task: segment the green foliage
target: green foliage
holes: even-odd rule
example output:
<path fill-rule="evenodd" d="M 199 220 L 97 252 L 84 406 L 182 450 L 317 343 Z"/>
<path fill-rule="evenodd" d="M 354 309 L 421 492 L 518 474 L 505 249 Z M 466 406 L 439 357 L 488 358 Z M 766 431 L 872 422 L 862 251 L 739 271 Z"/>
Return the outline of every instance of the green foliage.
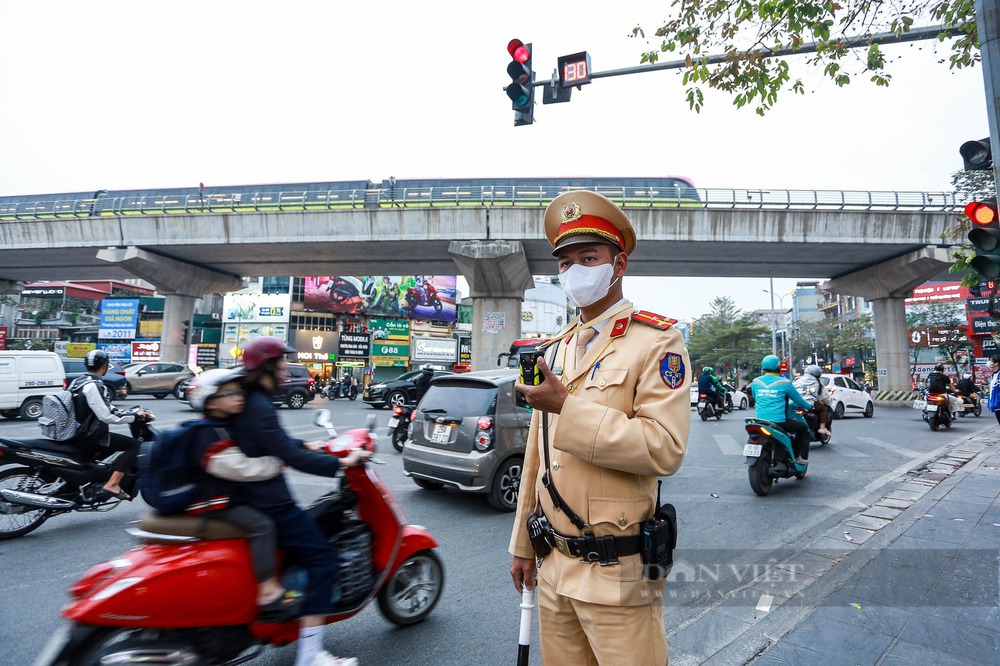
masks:
<path fill-rule="evenodd" d="M 721 367 L 728 363 L 737 373 L 737 380 L 742 380 L 770 349 L 770 329 L 761 325 L 750 315 L 739 310 L 729 297 L 717 297 L 710 304 L 711 312 L 698 320 L 693 327 L 688 346 L 692 367 L 696 369 L 704 366 Z"/>
<path fill-rule="evenodd" d="M 980 59 L 974 0 L 918 0 L 912 3 L 886 3 L 874 0 L 698 0 L 671 0 L 672 16 L 651 32 L 661 43 L 641 55 L 641 63 L 656 63 L 662 53 L 676 54 L 685 61 L 684 81 L 689 107 L 699 112 L 704 103 L 701 85 L 731 94 L 736 107 L 752 105 L 760 116 L 773 107 L 782 89 L 803 95 L 805 88 L 801 79 L 790 77 L 787 56 L 770 56 L 776 52 L 801 49 L 804 44 L 817 43 L 815 52 L 801 54 L 809 66 L 818 67 L 839 87 L 851 83 L 851 73 L 844 71 L 845 65 L 858 74 L 866 74 L 878 86 L 890 85 L 889 62 L 872 36 L 885 33 L 902 34 L 910 31 L 916 18 L 929 25 L 943 25 L 952 34 L 948 63 L 952 70 L 972 66 Z M 848 49 L 848 41 L 860 37 L 869 38 L 866 49 Z M 646 38 L 646 30 L 641 26 L 634 27 L 632 37 Z M 709 65 L 708 56 L 725 55 L 723 60 Z"/>
<path fill-rule="evenodd" d="M 873 336 L 874 324 L 872 315 L 865 314 L 843 322 L 833 340 L 833 349 L 842 354 L 860 354 L 862 358 L 873 355 L 875 348 L 875 341 Z"/>

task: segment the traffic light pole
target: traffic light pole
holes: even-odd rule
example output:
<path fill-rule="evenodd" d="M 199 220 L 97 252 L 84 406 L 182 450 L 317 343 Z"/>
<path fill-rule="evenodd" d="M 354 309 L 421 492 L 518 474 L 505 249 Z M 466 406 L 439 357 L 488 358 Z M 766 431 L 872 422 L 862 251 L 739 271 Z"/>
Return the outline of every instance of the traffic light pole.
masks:
<path fill-rule="evenodd" d="M 1000 92 L 1000 34 L 1000 8 L 997 0 L 975 0 L 975 6 L 984 80 L 991 152 L 993 156 L 1000 156 L 1000 125 L 998 125 L 998 102 L 997 93 Z M 1000 160 L 994 159 L 993 170 L 995 183 L 1000 183 Z"/>
<path fill-rule="evenodd" d="M 846 48 L 857 48 L 866 47 L 874 43 L 881 45 L 912 42 L 938 38 L 943 33 L 947 31 L 942 25 L 914 29 L 899 35 L 890 32 L 867 36 L 863 35 L 845 40 Z M 664 70 L 679 69 L 689 66 L 687 59 L 611 70 L 600 72 L 593 72 L 589 74 L 590 79 L 604 78 Z M 763 49 L 762 53 L 767 57 L 781 57 L 816 52 L 821 43 L 811 41 L 796 48 L 786 48 L 773 50 Z M 699 64 L 717 64 L 731 61 L 731 54 L 719 54 L 696 59 Z M 551 81 L 533 81 L 532 87 L 550 85 Z M 986 5 L 996 5 L 996 0 L 987 0 Z M 977 20 L 979 15 L 978 8 L 982 0 L 976 0 L 977 12 Z M 986 63 L 984 56 L 984 68 Z M 991 136 L 995 135 L 991 130 Z"/>

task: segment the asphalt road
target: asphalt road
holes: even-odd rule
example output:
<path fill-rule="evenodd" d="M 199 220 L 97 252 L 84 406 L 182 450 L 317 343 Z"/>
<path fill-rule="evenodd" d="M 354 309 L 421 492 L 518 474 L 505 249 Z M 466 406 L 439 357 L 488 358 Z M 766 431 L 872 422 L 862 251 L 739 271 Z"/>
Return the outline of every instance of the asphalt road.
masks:
<path fill-rule="evenodd" d="M 992 416 L 962 418 L 951 431 L 932 433 L 914 409 L 877 409 L 873 420 L 854 416 L 834 423 L 832 444 L 813 448 L 808 478 L 778 482 L 768 497 L 756 497 L 750 489 L 742 453 L 744 411 L 727 415 L 720 421 L 701 422 L 694 412 L 688 454 L 680 473 L 664 482 L 664 499 L 676 505 L 680 522 L 679 559 L 688 551 L 745 551 L 749 561 L 755 552 L 794 547 L 798 539 L 820 533 L 867 496 L 900 478 L 904 471 L 952 441 L 993 423 Z M 446 490 L 434 492 L 419 489 L 401 473 L 401 458 L 383 438 L 380 457 L 388 463 L 376 468 L 412 523 L 426 526 L 439 541 L 446 577 L 444 596 L 432 615 L 421 625 L 401 630 L 383 619 L 373 605 L 351 620 L 327 628 L 326 645 L 333 653 L 359 656 L 365 666 L 385 665 L 498 664 L 515 662 L 520 600 L 509 581 L 507 545 L 513 515 L 491 510 L 483 497 Z M 0 542 L 0 665 L 28 665 L 62 621 L 58 610 L 66 599 L 66 588 L 91 566 L 126 551 L 133 544 L 123 528 L 146 508 L 140 500 L 103 514 L 74 514 L 55 517 L 27 537 Z M 357 402 L 316 400 L 300 411 L 281 410 L 284 425 L 296 436 L 316 439 L 322 432 L 310 423 L 315 409 L 330 408 L 336 427 L 361 427 L 369 414 L 374 414 L 382 436 L 390 413 Z M 157 413 L 160 427 L 174 426 L 193 414 L 182 402 L 146 399 L 122 401 L 123 407 L 139 403 Z M 292 489 L 304 503 L 321 494 L 331 482 L 291 471 Z M 0 437 L 34 437 L 37 424 L 0 420 Z M 294 663 L 294 648 L 271 649 L 253 663 L 288 666 Z M 667 603 L 668 624 L 699 609 L 681 596 Z M 531 663 L 541 663 L 535 648 Z M 681 584 L 668 589 L 684 592 Z"/>

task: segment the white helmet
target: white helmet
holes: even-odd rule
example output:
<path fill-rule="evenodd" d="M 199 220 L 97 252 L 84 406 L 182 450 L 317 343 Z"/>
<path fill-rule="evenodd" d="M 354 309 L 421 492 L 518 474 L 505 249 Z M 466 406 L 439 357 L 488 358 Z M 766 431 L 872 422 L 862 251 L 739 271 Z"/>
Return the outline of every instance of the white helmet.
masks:
<path fill-rule="evenodd" d="M 972 379 L 972 374 L 968 373 L 967 373 L 963 375 L 963 379 L 969 380 L 967 379 Z"/>
<path fill-rule="evenodd" d="M 806 373 L 818 378 L 822 375 L 822 368 L 817 365 L 811 365 L 805 368 Z"/>
<path fill-rule="evenodd" d="M 224 384 L 242 379 L 246 373 L 241 367 L 234 369 L 214 369 L 206 371 L 192 379 L 187 392 L 187 396 L 190 407 L 198 411 L 204 411 L 205 403 L 218 393 L 219 388 Z"/>

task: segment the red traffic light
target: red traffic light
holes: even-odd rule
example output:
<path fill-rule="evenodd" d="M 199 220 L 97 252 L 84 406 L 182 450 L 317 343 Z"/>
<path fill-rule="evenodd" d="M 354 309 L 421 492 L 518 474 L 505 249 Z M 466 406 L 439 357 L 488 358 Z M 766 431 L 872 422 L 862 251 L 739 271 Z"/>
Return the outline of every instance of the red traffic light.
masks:
<path fill-rule="evenodd" d="M 527 63 L 530 59 L 530 51 L 521 40 L 513 39 L 509 43 L 507 49 L 513 60 L 520 63 Z"/>
<path fill-rule="evenodd" d="M 989 200 L 991 201 L 981 202 L 974 201 L 967 204 L 964 210 L 967 217 L 976 224 L 981 225 L 990 225 L 997 221 L 998 217 L 997 205 L 995 200 Z"/>

